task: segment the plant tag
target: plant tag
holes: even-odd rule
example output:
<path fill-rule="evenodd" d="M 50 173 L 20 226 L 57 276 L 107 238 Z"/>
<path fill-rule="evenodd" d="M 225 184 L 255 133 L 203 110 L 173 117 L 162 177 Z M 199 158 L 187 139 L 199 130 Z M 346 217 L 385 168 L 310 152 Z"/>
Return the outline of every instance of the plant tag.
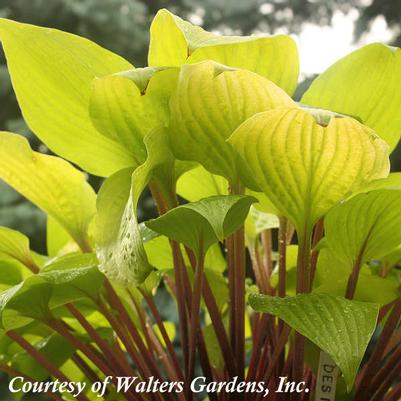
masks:
<path fill-rule="evenodd" d="M 335 363 L 327 353 L 321 351 L 320 354 L 318 371 L 316 383 L 316 390 L 315 401 L 335 401 L 336 388 L 338 375 L 339 371 Z"/>

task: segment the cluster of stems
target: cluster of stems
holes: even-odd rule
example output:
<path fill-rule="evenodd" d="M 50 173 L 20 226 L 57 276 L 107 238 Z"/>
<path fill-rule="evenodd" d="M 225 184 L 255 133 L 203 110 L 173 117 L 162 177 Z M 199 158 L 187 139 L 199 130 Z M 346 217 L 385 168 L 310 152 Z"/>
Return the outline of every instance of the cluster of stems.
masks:
<path fill-rule="evenodd" d="M 75 351 L 72 360 L 89 382 L 99 381 L 106 376 L 111 376 L 114 382 L 117 376 L 136 376 L 144 380 L 152 377 L 161 381 L 178 381 L 186 383 L 182 393 L 137 393 L 129 391 L 120 395 L 128 401 L 190 401 L 194 398 L 189 385 L 194 377 L 198 362 L 207 381 L 227 381 L 236 377 L 240 380 L 262 382 L 274 389 L 280 377 L 285 376 L 294 381 L 305 381 L 307 387 L 313 389 L 316 381 L 314 373 L 304 362 L 304 338 L 290 329 L 284 322 L 271 315 L 248 311 L 246 305 L 246 249 L 248 249 L 256 284 L 262 294 L 286 297 L 286 249 L 295 231 L 285 218 L 281 218 L 276 242 L 273 230 L 265 230 L 253 243 L 245 245 L 244 230 L 242 227 L 225 240 L 229 289 L 229 306 L 227 314 L 221 311 L 204 271 L 204 257 L 201 243 L 197 255 L 174 241 L 170 242 L 174 265 L 174 281 L 168 274 L 164 278 L 164 284 L 175 297 L 179 316 L 180 352 L 170 339 L 155 301 L 149 293 L 143 292 L 143 303 L 139 304 L 129 288 L 119 292 L 105 279 L 104 289 L 98 297 L 92 300 L 97 309 L 109 323 L 114 333 L 113 341 L 106 341 L 73 303 L 65 306 L 90 338 L 91 342 L 83 341 L 81 336 L 62 319 L 49 316 L 42 321 L 73 346 Z M 398 327 L 401 311 L 401 301 L 397 300 L 381 309 L 380 320 L 385 322 L 378 340 L 357 378 L 355 388 L 355 401 L 398 401 L 401 395 L 401 384 L 394 385 L 401 367 L 401 331 Z M 316 245 L 324 234 L 322 219 L 313 228 L 298 236 L 297 293 L 311 292 L 318 258 Z M 266 399 L 260 394 L 220 392 L 208 394 L 210 401 L 260 401 L 264 399 L 275 401 L 305 401 L 311 399 L 313 393 L 280 394 L 271 392 Z M 48 371 L 49 375 L 62 381 L 69 380 L 49 359 L 33 346 L 17 331 L 11 330 L 6 334 Z M 213 366 L 209 357 L 202 328 L 205 323 L 200 312 L 202 299 L 209 315 L 224 362 L 223 369 Z M 150 187 L 160 215 L 178 205 L 174 192 L 166 196 L 154 182 Z M 347 298 L 353 299 L 362 262 L 357 259 L 347 287 Z M 244 323 L 248 313 L 251 321 L 251 351 L 247 353 Z M 278 285 L 273 287 L 271 280 L 274 266 L 273 250 L 277 250 Z M 20 375 L 29 381 L 33 379 L 4 364 L 0 368 L 11 376 Z M 243 192 L 239 186 L 231 186 L 231 193 L 236 194 Z M 63 399 L 57 394 L 48 394 L 54 401 Z M 80 401 L 89 401 L 84 393 L 76 397 Z M 193 274 L 188 271 L 184 256 L 189 260 Z M 39 266 L 29 265 L 33 273 L 39 272 Z M 140 328 L 132 321 L 134 315 L 138 317 Z M 86 243 L 84 251 L 90 250 Z"/>

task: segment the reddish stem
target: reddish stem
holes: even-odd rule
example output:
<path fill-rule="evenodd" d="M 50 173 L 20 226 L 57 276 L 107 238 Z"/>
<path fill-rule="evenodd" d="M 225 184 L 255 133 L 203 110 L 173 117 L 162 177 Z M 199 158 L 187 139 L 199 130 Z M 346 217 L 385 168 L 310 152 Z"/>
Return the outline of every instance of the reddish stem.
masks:
<path fill-rule="evenodd" d="M 127 362 L 126 358 L 120 358 L 116 357 L 113 351 L 109 346 L 105 340 L 103 340 L 94 328 L 75 306 L 69 303 L 68 309 L 71 313 L 78 321 L 87 333 L 93 340 L 109 361 L 113 361 L 114 366 L 119 368 L 124 376 L 129 376 L 133 375 L 132 369 Z"/>
<path fill-rule="evenodd" d="M 369 401 L 381 401 L 385 393 L 395 377 L 397 377 L 401 368 L 401 347 L 398 347 L 388 358 L 384 364 L 374 377 L 371 382 L 370 388 L 376 389 L 375 396 Z"/>
<path fill-rule="evenodd" d="M 227 370 L 231 377 L 235 376 L 236 372 L 236 363 L 228 338 L 221 314 L 212 291 L 209 284 L 206 276 L 204 274 L 203 281 L 203 296 L 214 330 L 221 349 Z M 194 272 L 196 268 L 196 259 L 193 253 L 190 249 L 186 248 L 186 251 Z"/>
<path fill-rule="evenodd" d="M 141 357 L 146 359 L 146 364 L 149 368 L 153 375 L 160 379 L 161 378 L 159 370 L 156 362 L 153 355 L 146 347 L 136 327 L 132 321 L 128 313 L 114 289 L 110 283 L 107 280 L 105 283 L 106 289 L 111 306 L 116 310 L 123 324 L 127 329 L 134 342 L 138 348 Z"/>
<path fill-rule="evenodd" d="M 324 232 L 324 221 L 322 217 L 316 224 L 314 230 L 313 238 L 312 243 L 311 262 L 310 263 L 311 267 L 310 268 L 310 290 L 312 290 L 313 286 L 313 284 L 316 272 L 318 258 L 319 252 L 316 248 L 317 245 L 323 236 Z"/>
<path fill-rule="evenodd" d="M 279 273 L 278 296 L 281 297 L 285 297 L 286 293 L 286 258 L 287 236 L 287 219 L 283 217 L 280 217 L 279 222 L 280 222 L 279 231 L 279 238 L 278 242 L 279 252 L 279 257 L 278 261 L 279 269 Z"/>
<path fill-rule="evenodd" d="M 152 297 L 144 292 L 142 294 L 147 303 L 152 314 L 159 329 L 163 339 L 166 345 L 167 350 L 173 363 L 176 374 L 179 381 L 182 381 L 184 377 L 173 345 L 170 339 L 165 327 L 162 319 Z"/>
<path fill-rule="evenodd" d="M 188 384 L 193 378 L 195 368 L 196 340 L 200 334 L 197 331 L 200 326 L 198 323 L 199 319 L 200 306 L 203 283 L 204 258 L 204 254 L 201 244 L 201 249 L 198 254 L 194 280 L 194 284 L 192 300 L 190 312 L 190 327 L 189 348 L 189 360 L 187 374 L 186 376 Z"/>
<path fill-rule="evenodd" d="M 68 378 L 49 360 L 27 341 L 21 336 L 14 331 L 10 329 L 6 334 L 14 341 L 18 344 L 29 354 L 41 365 L 47 369 L 50 374 L 62 382 L 70 382 Z M 78 401 L 89 401 L 85 394 L 80 394 L 76 396 Z"/>
<path fill-rule="evenodd" d="M 371 393 L 375 390 L 370 387 L 371 382 L 375 374 L 378 370 L 387 345 L 392 335 L 398 324 L 401 313 L 401 298 L 394 306 L 389 317 L 377 342 L 374 350 L 366 366 L 355 396 L 355 401 L 363 401 L 369 397 Z"/>
<path fill-rule="evenodd" d="M 286 344 L 290 334 L 291 329 L 286 325 L 281 335 L 275 348 L 274 349 L 273 354 L 269 363 L 267 370 L 263 376 L 261 381 L 267 383 L 270 379 L 271 376 L 274 371 L 279 360 L 281 354 Z M 263 394 L 259 394 L 255 397 L 254 401 L 258 401 L 262 399 Z"/>
<path fill-rule="evenodd" d="M 297 294 L 309 292 L 310 276 L 310 263 L 311 241 L 311 230 L 306 226 L 303 232 L 298 232 L 298 243 L 299 241 L 297 264 Z M 304 355 L 305 339 L 300 333 L 296 332 L 294 336 L 294 349 L 292 371 L 292 379 L 296 382 L 301 382 L 304 374 Z M 293 401 L 299 401 L 301 396 L 300 393 L 293 393 L 291 399 Z"/>

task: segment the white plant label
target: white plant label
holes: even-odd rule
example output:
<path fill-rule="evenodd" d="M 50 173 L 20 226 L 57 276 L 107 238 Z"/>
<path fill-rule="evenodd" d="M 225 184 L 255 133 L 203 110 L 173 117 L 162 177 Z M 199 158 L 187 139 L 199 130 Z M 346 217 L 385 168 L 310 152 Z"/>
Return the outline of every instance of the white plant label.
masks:
<path fill-rule="evenodd" d="M 315 401 L 335 401 L 336 389 L 337 381 L 339 370 L 335 363 L 327 353 L 321 352 L 320 354 L 318 371 L 316 385 L 316 390 Z"/>

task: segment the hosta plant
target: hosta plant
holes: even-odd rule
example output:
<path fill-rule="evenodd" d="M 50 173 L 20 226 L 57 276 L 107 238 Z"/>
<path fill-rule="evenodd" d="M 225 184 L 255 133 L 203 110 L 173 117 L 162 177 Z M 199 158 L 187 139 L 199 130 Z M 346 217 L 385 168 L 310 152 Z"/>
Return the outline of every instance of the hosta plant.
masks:
<path fill-rule="evenodd" d="M 389 156 L 401 136 L 401 50 L 371 43 L 340 60 L 317 78 L 298 103 L 291 98 L 298 82 L 298 58 L 296 45 L 289 36 L 219 36 L 196 27 L 165 10 L 159 10 L 150 28 L 149 67 L 141 68 L 83 38 L 68 33 L 0 19 L 0 38 L 19 105 L 27 125 L 56 156 L 34 152 L 25 138 L 10 132 L 0 132 L 0 178 L 47 213 L 47 256 L 30 250 L 28 237 L 7 227 L 0 228 L 0 369 L 8 374 L 13 395 L 19 400 L 24 389 L 41 392 L 52 399 L 153 401 L 228 400 L 319 400 L 398 401 L 401 397 L 400 263 L 401 259 L 401 175 L 390 172 Z M 145 188 L 149 189 L 160 217 L 138 223 L 138 203 Z M 88 183 L 86 173 L 105 178 L 97 194 Z M 51 387 L 56 382 L 68 382 L 72 387 Z"/>

